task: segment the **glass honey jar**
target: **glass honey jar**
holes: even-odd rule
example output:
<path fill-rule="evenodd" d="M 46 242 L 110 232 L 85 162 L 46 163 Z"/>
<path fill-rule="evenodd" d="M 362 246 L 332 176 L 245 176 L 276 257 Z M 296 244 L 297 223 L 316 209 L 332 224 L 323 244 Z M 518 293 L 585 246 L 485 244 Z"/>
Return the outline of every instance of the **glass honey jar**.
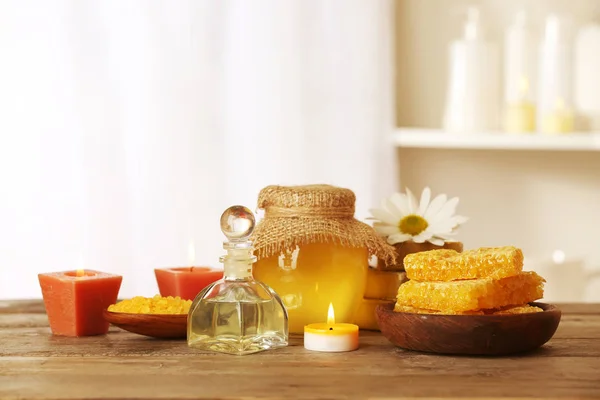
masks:
<path fill-rule="evenodd" d="M 272 287 L 280 296 L 288 312 L 290 333 L 302 333 L 305 325 L 325 320 L 330 303 L 334 306 L 336 321 L 352 322 L 362 300 L 366 284 L 369 256 L 374 255 L 383 260 L 394 259 L 394 249 L 368 225 L 354 218 L 355 196 L 351 190 L 327 185 L 290 186 L 268 186 L 259 193 L 258 208 L 264 210 L 264 217 L 257 225 L 252 238 L 258 260 L 254 266 L 254 273 L 257 279 Z"/>

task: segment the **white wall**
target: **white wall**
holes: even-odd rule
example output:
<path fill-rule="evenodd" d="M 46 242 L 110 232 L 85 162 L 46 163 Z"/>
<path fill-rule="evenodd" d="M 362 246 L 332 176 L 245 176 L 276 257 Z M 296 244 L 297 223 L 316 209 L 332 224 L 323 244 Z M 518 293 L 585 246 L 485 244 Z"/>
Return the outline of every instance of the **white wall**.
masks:
<path fill-rule="evenodd" d="M 393 0 L 370 2 L 359 0 L 301 0 L 294 1 L 132 0 L 9 0 L 0 2 L 0 46 L 3 56 L 0 69 L 0 299 L 41 297 L 36 273 L 87 268 L 124 275 L 121 297 L 154 295 L 157 291 L 153 268 L 188 265 L 188 244 L 194 242 L 197 265 L 219 266 L 218 257 L 223 253 L 219 217 L 226 207 L 239 203 L 254 209 L 259 191 L 265 185 L 327 183 L 353 189 L 357 195 L 357 213 L 361 218 L 380 196 L 390 191 L 396 182 L 392 148 L 383 141 L 394 128 L 392 40 Z"/>

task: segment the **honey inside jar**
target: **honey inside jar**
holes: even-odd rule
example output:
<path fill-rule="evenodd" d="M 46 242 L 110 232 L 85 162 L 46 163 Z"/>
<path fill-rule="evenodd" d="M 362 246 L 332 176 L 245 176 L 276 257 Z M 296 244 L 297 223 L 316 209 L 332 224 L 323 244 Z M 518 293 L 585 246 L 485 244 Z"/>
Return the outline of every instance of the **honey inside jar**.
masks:
<path fill-rule="evenodd" d="M 264 215 L 253 232 L 252 239 L 258 260 L 253 266 L 255 278 L 267 284 L 279 295 L 288 312 L 289 333 L 303 333 L 305 325 L 326 321 L 330 303 L 335 310 L 336 321 L 352 323 L 364 295 L 367 281 L 369 256 L 374 255 L 388 262 L 395 262 L 395 250 L 368 225 L 354 218 L 356 196 L 351 190 L 327 185 L 308 185 L 304 186 L 269 186 L 262 189 L 259 194 L 257 208 L 264 210 Z"/>
<path fill-rule="evenodd" d="M 289 332 L 294 333 L 302 333 L 305 325 L 312 323 L 325 321 L 329 304 L 332 303 L 335 309 L 336 321 L 343 322 L 352 322 L 363 295 L 366 284 L 368 265 L 368 249 L 361 247 L 347 247 L 326 243 L 314 243 L 296 247 L 295 251 L 287 251 L 278 256 L 273 256 L 260 260 L 254 264 L 254 275 L 257 279 L 266 283 L 276 291 L 281 298 L 289 314 Z"/>

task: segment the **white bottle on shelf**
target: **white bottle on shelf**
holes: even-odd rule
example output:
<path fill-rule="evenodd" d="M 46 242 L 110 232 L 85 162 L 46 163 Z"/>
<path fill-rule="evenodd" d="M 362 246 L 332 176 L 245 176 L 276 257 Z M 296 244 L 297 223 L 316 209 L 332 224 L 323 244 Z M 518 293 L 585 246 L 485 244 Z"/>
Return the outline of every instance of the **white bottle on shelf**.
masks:
<path fill-rule="evenodd" d="M 485 38 L 481 21 L 479 8 L 469 7 L 463 37 L 451 43 L 450 50 L 449 77 L 443 123 L 445 130 L 456 133 L 478 133 L 497 129 L 499 120 L 499 64 L 497 48 Z"/>
<path fill-rule="evenodd" d="M 534 86 L 536 74 L 536 37 L 528 25 L 527 16 L 524 10 L 516 14 L 514 23 L 508 28 L 505 34 L 504 53 L 504 128 L 506 132 L 516 133 L 535 132 L 535 90 Z"/>
<path fill-rule="evenodd" d="M 575 45 L 574 100 L 578 115 L 577 128 L 583 131 L 600 131 L 600 17 L 599 19 L 581 28 L 576 38 Z"/>
<path fill-rule="evenodd" d="M 565 18 L 550 14 L 546 19 L 544 37 L 540 46 L 539 59 L 538 103 L 537 124 L 541 133 L 561 134 L 572 132 L 574 128 L 574 115 L 572 105 L 572 60 L 573 56 L 572 47 L 572 35 L 570 21 Z"/>

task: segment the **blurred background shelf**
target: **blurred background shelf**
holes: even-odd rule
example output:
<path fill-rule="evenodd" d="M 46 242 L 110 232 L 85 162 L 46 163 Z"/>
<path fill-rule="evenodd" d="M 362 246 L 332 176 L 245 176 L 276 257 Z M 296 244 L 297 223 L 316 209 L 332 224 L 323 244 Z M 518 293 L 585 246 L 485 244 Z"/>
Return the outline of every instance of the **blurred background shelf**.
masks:
<path fill-rule="evenodd" d="M 536 135 L 518 136 L 490 131 L 475 135 L 456 135 L 439 128 L 444 120 L 449 78 L 449 46 L 451 41 L 464 35 L 463 24 L 466 6 L 481 6 L 489 39 L 499 46 L 504 46 L 506 30 L 520 10 L 527 7 L 536 36 L 540 34 L 547 14 L 554 13 L 571 17 L 577 28 L 596 20 L 599 0 L 515 0 L 507 1 L 485 0 L 401 0 L 396 3 L 395 79 L 396 113 L 395 129 L 387 140 L 396 157 L 400 188 L 407 187 L 418 194 L 427 185 L 436 194 L 443 193 L 461 198 L 456 212 L 470 218 L 458 234 L 466 249 L 512 243 L 522 248 L 527 259 L 525 269 L 536 271 L 546 278 L 546 300 L 552 302 L 600 301 L 600 278 L 589 279 L 586 271 L 600 271 L 600 253 L 592 250 L 596 248 L 600 211 L 600 130 L 561 137 Z M 554 266 L 553 255 L 558 251 L 565 253 L 569 265 Z M 423 129 L 414 127 L 435 127 L 439 129 Z"/>
<path fill-rule="evenodd" d="M 393 136 L 393 142 L 397 147 L 404 148 L 465 149 L 496 150 L 528 150 L 551 151 L 600 151 L 600 132 L 573 133 L 568 135 L 558 136 L 538 134 L 521 134 L 521 135 L 502 133 L 457 134 L 435 129 L 415 128 L 397 128 Z"/>

